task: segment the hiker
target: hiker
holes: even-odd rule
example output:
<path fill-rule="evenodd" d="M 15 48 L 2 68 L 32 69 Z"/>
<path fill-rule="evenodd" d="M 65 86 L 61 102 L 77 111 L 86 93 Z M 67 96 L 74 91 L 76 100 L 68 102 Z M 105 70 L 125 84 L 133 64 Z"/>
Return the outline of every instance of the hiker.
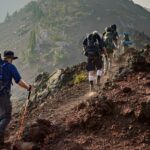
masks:
<path fill-rule="evenodd" d="M 125 53 L 127 52 L 129 47 L 133 44 L 133 41 L 130 40 L 129 33 L 124 33 L 124 36 L 122 42 L 124 54 Z"/>
<path fill-rule="evenodd" d="M 113 42 L 116 49 L 117 49 L 118 45 L 118 41 L 119 37 L 117 30 L 117 28 L 116 24 L 111 25 L 110 27 L 106 27 L 104 33 L 103 34 L 103 38 L 105 36 L 108 31 L 106 30 L 109 29 L 112 35 L 112 42 Z"/>
<path fill-rule="evenodd" d="M 104 70 L 109 70 L 110 69 L 113 62 L 113 58 L 115 47 L 113 40 L 114 36 L 113 38 L 113 35 L 111 27 L 107 27 L 106 29 L 105 27 L 105 34 L 103 34 L 103 39 L 105 44 L 106 50 L 107 48 L 108 58 L 108 63 L 107 67 L 105 62 L 104 66 Z"/>
<path fill-rule="evenodd" d="M 102 70 L 103 64 L 102 58 L 102 54 L 103 52 L 105 56 L 107 59 L 107 54 L 106 49 L 104 45 L 104 43 L 102 39 L 97 31 L 92 32 L 91 34 L 87 35 L 87 36 L 83 42 L 83 47 L 85 48 L 83 48 L 85 55 L 86 56 L 88 57 L 87 68 L 88 73 L 89 71 L 89 76 L 90 90 L 93 91 L 94 87 L 94 82 L 95 76 L 94 71 L 97 70 L 97 83 L 98 87 L 100 84 L 100 80 L 103 72 Z"/>
<path fill-rule="evenodd" d="M 13 60 L 15 60 L 19 57 L 14 56 L 14 52 L 12 51 L 5 51 L 4 54 L 4 60 L 1 59 L 0 62 L 0 145 L 3 145 L 4 143 L 4 137 L 5 131 L 9 123 L 10 123 L 12 110 L 12 105 L 10 99 L 11 95 L 10 91 L 11 92 L 12 79 L 21 87 L 31 92 L 32 86 L 23 81 L 16 67 L 12 64 Z"/>
<path fill-rule="evenodd" d="M 116 50 L 118 47 L 118 42 L 119 36 L 117 30 L 117 26 L 118 25 L 115 24 L 111 25 L 111 30 L 113 38 L 113 40 Z"/>

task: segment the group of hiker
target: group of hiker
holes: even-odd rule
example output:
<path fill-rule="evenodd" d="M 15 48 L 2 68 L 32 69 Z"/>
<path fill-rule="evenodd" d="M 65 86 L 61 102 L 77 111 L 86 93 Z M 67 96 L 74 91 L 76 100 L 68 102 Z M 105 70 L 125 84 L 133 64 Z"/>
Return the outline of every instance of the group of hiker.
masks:
<path fill-rule="evenodd" d="M 86 37 L 83 42 L 83 48 L 85 56 L 87 56 L 87 70 L 89 74 L 89 76 L 90 90 L 93 91 L 94 87 L 94 82 L 96 79 L 96 83 L 99 87 L 100 83 L 100 80 L 103 74 L 104 73 L 105 73 L 112 67 L 114 56 L 114 52 L 118 50 L 119 48 L 118 39 L 119 41 L 119 35 L 117 30 L 117 26 L 114 24 L 109 27 L 107 27 L 106 26 L 105 31 L 102 35 L 102 36 L 97 32 L 99 31 L 94 31 L 91 33 L 86 35 Z M 130 39 L 129 40 L 129 35 L 128 33 L 124 33 L 124 38 L 123 36 L 122 44 L 125 49 L 127 49 L 129 45 L 132 45 L 132 43 Z M 97 71 L 96 76 L 95 78 L 95 71 Z M 106 57 L 103 57 L 104 56 Z"/>

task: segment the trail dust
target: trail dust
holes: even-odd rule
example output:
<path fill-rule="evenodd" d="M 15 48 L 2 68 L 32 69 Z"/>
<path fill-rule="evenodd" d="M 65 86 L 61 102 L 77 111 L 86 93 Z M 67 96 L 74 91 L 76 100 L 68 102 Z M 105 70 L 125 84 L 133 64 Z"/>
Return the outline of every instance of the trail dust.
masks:
<path fill-rule="evenodd" d="M 57 118 L 58 120 L 60 119 L 69 113 L 70 113 L 70 111 L 80 104 L 80 103 L 88 101 L 90 99 L 91 99 L 97 95 L 99 94 L 95 91 L 93 92 L 87 91 L 87 93 L 79 97 L 75 97 L 69 100 L 71 102 L 66 103 L 66 104 L 61 106 L 55 110 L 55 111 L 51 117 L 53 118 Z"/>
<path fill-rule="evenodd" d="M 88 101 L 88 100 L 93 98 L 94 97 L 98 96 L 101 92 L 101 90 L 102 92 L 101 87 L 102 89 L 107 81 L 112 79 L 115 74 L 115 73 L 118 69 L 118 67 L 117 63 L 113 63 L 112 66 L 111 71 L 107 71 L 109 72 L 105 75 L 103 73 L 101 80 L 101 84 L 100 82 L 101 86 L 100 87 L 94 86 L 96 87 L 94 91 L 91 92 L 88 87 L 89 87 L 88 83 L 84 84 L 83 88 L 82 86 L 83 93 L 77 89 L 73 89 L 74 93 L 72 96 L 72 98 L 67 100 L 66 104 L 62 105 L 56 109 L 55 108 L 55 112 L 53 114 L 54 116 L 52 118 L 55 116 L 55 118 L 61 118 L 62 116 L 62 114 L 67 115 L 70 111 L 71 110 L 80 104 L 80 103 Z M 75 91 L 76 92 L 79 94 L 78 97 L 75 95 Z"/>

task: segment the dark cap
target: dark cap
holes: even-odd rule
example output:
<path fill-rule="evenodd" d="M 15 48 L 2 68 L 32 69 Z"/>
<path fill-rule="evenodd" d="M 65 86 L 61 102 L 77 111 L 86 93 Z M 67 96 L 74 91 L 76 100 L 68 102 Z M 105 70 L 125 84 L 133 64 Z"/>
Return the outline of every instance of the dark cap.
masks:
<path fill-rule="evenodd" d="M 14 57 L 14 52 L 12 51 L 4 51 L 4 58 L 10 58 L 14 60 L 19 58 L 15 56 Z"/>

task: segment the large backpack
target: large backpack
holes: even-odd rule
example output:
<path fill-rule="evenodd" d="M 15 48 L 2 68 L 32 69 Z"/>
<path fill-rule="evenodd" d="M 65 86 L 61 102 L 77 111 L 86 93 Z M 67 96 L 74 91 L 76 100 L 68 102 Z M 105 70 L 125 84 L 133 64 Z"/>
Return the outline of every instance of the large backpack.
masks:
<path fill-rule="evenodd" d="M 8 91 L 7 86 L 8 83 L 4 82 L 3 72 L 4 68 L 8 63 L 4 62 L 1 60 L 0 61 L 0 95 L 3 95 Z"/>
<path fill-rule="evenodd" d="M 87 42 L 85 55 L 89 57 L 91 56 L 91 57 L 95 56 L 99 56 L 99 51 L 97 43 L 97 42 L 96 38 L 95 40 L 93 34 L 91 34 L 87 36 Z"/>
<path fill-rule="evenodd" d="M 118 32 L 116 31 L 114 31 L 112 32 L 113 36 L 113 40 L 117 40 L 118 34 Z"/>
<path fill-rule="evenodd" d="M 106 48 L 108 51 L 109 52 L 113 52 L 114 47 L 113 38 L 112 32 L 106 32 L 106 33 L 103 38 Z"/>

